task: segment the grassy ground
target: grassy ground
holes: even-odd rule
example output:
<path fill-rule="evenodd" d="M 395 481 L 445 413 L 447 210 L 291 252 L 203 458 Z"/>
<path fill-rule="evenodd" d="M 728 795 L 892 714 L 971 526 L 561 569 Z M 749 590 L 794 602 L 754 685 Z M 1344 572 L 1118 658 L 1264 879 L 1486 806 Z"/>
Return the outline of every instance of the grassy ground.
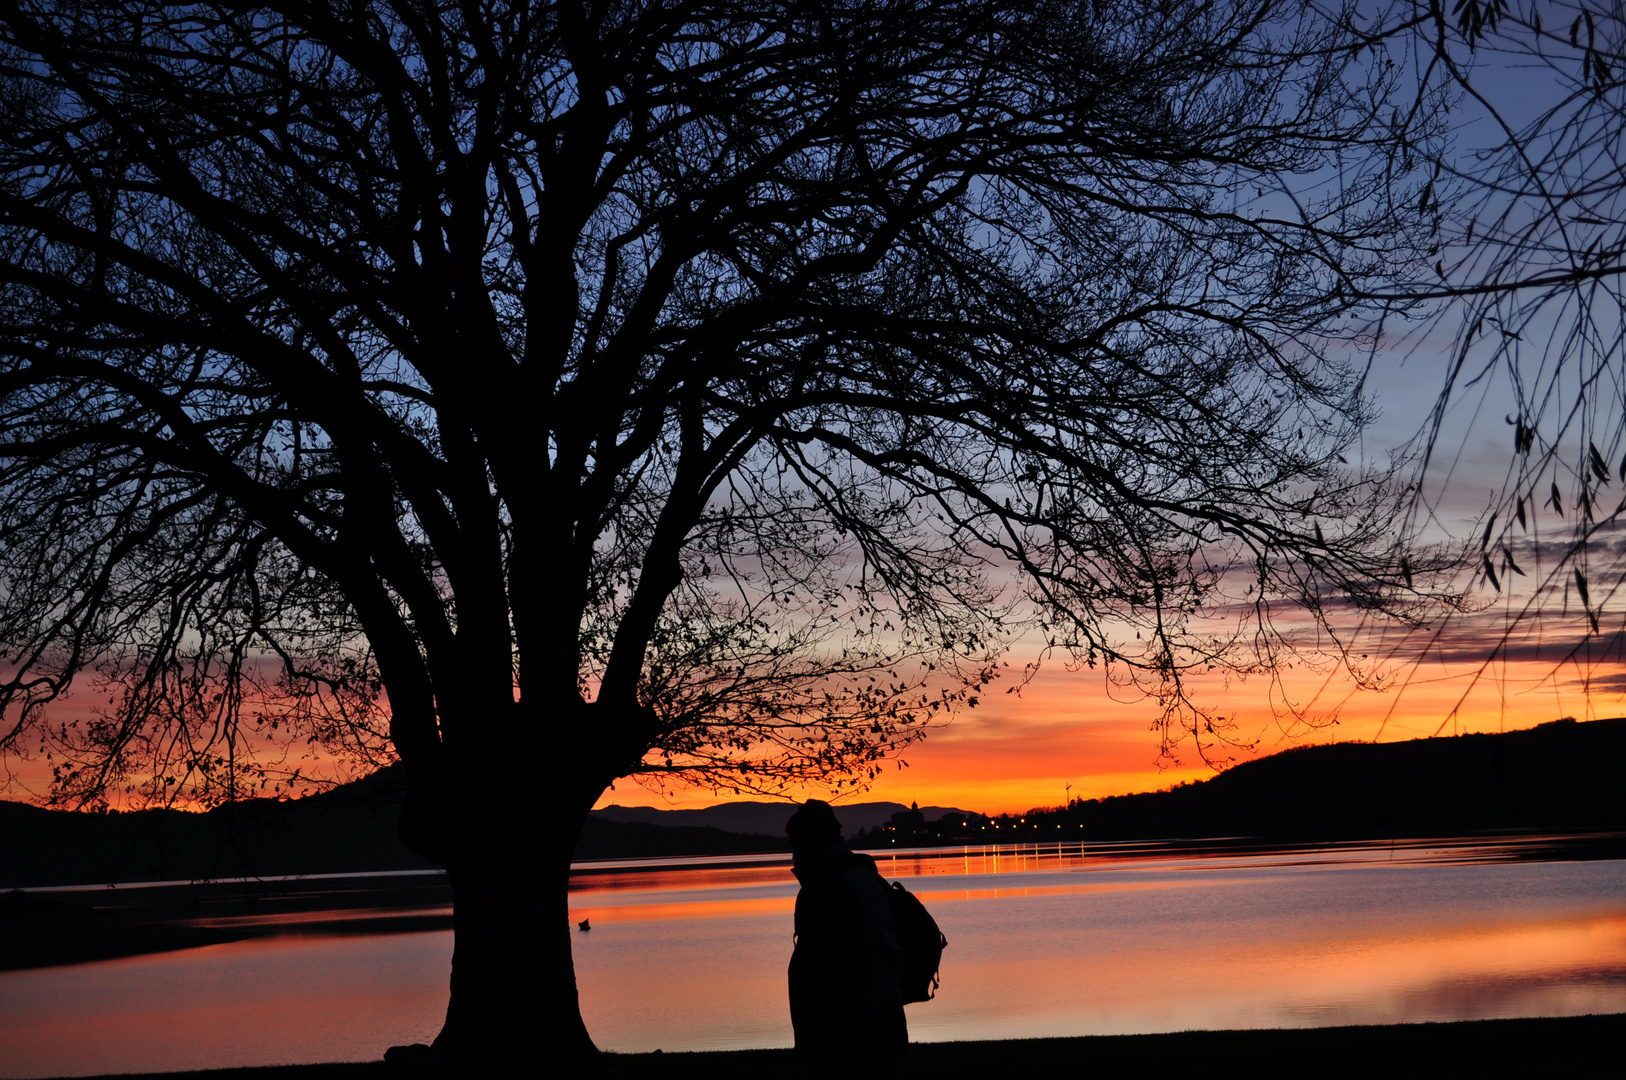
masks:
<path fill-rule="evenodd" d="M 1626 1014 L 1584 1017 L 1337 1028 L 1175 1033 L 1171 1034 L 915 1044 L 906 1062 L 894 1065 L 857 1060 L 834 1067 L 803 1067 L 789 1050 L 605 1055 L 589 1066 L 566 1070 L 539 1051 L 534 1076 L 580 1076 L 587 1080 L 793 1080 L 837 1077 L 844 1072 L 915 1080 L 1001 1080 L 1032 1077 L 1159 1077 L 1202 1078 L 1271 1075 L 1317 1077 L 1467 1077 L 1616 1075 L 1626 1059 Z M 377 1062 L 157 1074 L 167 1080 L 430 1080 L 437 1074 Z"/>

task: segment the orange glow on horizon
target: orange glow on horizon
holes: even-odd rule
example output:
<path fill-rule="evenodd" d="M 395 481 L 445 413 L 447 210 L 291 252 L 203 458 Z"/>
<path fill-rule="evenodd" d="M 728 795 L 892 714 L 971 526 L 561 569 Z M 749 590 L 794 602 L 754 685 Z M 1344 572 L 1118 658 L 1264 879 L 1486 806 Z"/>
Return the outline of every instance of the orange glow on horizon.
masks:
<path fill-rule="evenodd" d="M 990 814 L 1019 813 L 1076 798 L 1088 799 L 1162 789 L 1216 775 L 1185 743 L 1179 747 L 1180 765 L 1157 761 L 1156 703 L 1114 701 L 1096 672 L 1067 672 L 1058 666 L 1045 670 L 1020 694 L 994 694 L 902 755 L 906 768 L 890 762 L 868 791 L 842 796 L 839 802 L 884 801 L 956 808 Z M 1194 688 L 1197 699 L 1236 721 L 1237 735 L 1256 744 L 1255 751 L 1221 748 L 1216 756 L 1245 761 L 1301 745 L 1346 741 L 1395 742 L 1432 736 L 1520 730 L 1567 716 L 1587 721 L 1626 713 L 1625 695 L 1613 691 L 1615 666 L 1592 677 L 1611 691 L 1592 690 L 1546 661 L 1504 665 L 1470 688 L 1467 666 L 1418 665 L 1404 682 L 1387 692 L 1361 690 L 1314 672 L 1288 672 L 1282 683 L 1299 705 L 1336 722 L 1313 729 L 1279 718 L 1271 705 L 1279 693 L 1265 678 Z M 766 797 L 680 788 L 663 794 L 624 780 L 595 804 L 690 809 Z M 831 797 L 827 791 L 813 788 L 789 792 L 798 798 Z"/>
<path fill-rule="evenodd" d="M 1056 663 L 1047 667 L 1018 694 L 1001 693 L 997 684 L 976 709 L 966 711 L 885 766 L 868 790 L 841 794 L 836 803 L 886 801 L 955 808 L 994 815 L 1059 805 L 1067 798 L 1089 799 L 1161 789 L 1214 776 L 1187 741 L 1177 748 L 1179 764 L 1158 761 L 1157 703 L 1110 694 L 1099 672 L 1069 672 Z M 1354 689 L 1346 676 L 1329 677 L 1301 666 L 1284 673 L 1280 686 L 1263 677 L 1225 683 L 1218 678 L 1191 680 L 1193 698 L 1236 721 L 1238 737 L 1255 745 L 1254 752 L 1220 747 L 1216 757 L 1244 761 L 1300 745 L 1344 741 L 1395 742 L 1428 736 L 1519 730 L 1568 716 L 1587 721 L 1626 713 L 1626 661 L 1608 656 L 1592 662 L 1589 681 L 1576 667 L 1555 667 L 1553 661 L 1524 659 L 1497 665 L 1471 686 L 1472 664 L 1427 662 L 1402 671 L 1387 692 Z M 624 779 L 595 803 L 692 809 L 768 796 L 679 788 L 663 793 Z M 46 793 L 50 783 L 50 764 L 38 758 L 26 762 L 13 757 L 3 761 L 13 783 L 0 797 L 23 801 Z M 1316 728 L 1292 724 L 1279 707 L 1283 691 L 1308 712 L 1335 722 Z M 812 787 L 786 792 L 796 799 L 832 797 L 828 790 Z M 1460 656 L 1474 643 L 1465 639 L 1456 645 Z"/>

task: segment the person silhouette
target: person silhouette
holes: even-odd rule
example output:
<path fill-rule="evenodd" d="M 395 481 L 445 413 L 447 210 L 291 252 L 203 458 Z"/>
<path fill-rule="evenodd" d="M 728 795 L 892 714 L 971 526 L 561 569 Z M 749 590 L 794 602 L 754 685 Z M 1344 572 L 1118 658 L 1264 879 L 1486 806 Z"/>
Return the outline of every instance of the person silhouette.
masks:
<path fill-rule="evenodd" d="M 891 912 L 887 888 L 872 857 L 851 852 L 843 842 L 840 824 L 828 802 L 808 800 L 785 825 L 793 846 L 793 871 L 801 886 L 795 903 L 795 943 L 788 974 L 791 1015 L 797 1054 L 811 1058 L 849 1057 L 855 1048 L 890 1058 L 905 1052 L 908 1038 L 900 980 L 905 956 Z"/>

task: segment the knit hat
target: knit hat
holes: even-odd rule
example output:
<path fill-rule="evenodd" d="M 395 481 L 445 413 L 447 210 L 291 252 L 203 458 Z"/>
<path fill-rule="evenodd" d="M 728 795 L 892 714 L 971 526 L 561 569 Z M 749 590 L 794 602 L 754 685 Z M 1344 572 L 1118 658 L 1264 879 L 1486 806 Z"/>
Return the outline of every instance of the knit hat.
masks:
<path fill-rule="evenodd" d="M 795 847 L 822 847 L 840 840 L 842 835 L 841 826 L 831 806 L 825 801 L 810 798 L 787 820 L 786 831 Z"/>

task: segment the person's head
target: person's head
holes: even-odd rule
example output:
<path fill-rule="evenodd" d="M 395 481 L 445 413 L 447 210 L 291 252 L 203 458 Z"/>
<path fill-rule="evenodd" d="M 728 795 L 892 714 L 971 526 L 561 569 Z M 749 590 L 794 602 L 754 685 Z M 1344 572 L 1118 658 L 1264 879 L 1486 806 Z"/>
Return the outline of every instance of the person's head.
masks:
<path fill-rule="evenodd" d="M 822 800 L 810 799 L 791 816 L 786 825 L 786 831 L 795 849 L 810 851 L 822 850 L 839 841 L 842 835 L 840 824 L 831 806 Z"/>

